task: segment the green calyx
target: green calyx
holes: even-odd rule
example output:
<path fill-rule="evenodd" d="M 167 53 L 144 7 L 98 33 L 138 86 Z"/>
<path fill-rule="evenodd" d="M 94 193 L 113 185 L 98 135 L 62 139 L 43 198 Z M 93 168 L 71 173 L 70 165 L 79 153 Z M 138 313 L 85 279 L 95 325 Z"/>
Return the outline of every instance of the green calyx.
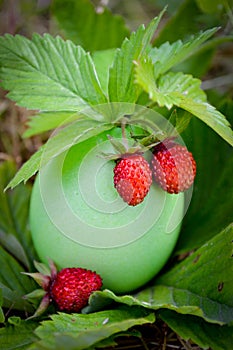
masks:
<path fill-rule="evenodd" d="M 37 317 L 41 315 L 45 312 L 48 307 L 50 303 L 50 291 L 49 291 L 52 281 L 55 279 L 57 272 L 56 266 L 52 260 L 49 260 L 49 269 L 45 264 L 34 261 L 34 264 L 38 272 L 32 273 L 23 272 L 21 273 L 29 276 L 34 279 L 41 288 L 35 290 L 30 293 L 26 294 L 23 298 L 35 303 L 35 300 L 40 299 L 41 299 L 41 301 L 34 314 L 27 319 L 31 319 Z"/>
<path fill-rule="evenodd" d="M 142 154 L 146 152 L 151 148 L 158 144 L 160 142 L 156 135 L 152 134 L 144 133 L 140 135 L 134 135 L 127 127 L 131 125 L 126 125 L 125 119 L 122 119 L 121 125 L 122 133 L 122 139 L 117 139 L 108 134 L 108 138 L 116 153 L 101 153 L 102 157 L 109 160 L 115 160 L 120 159 L 131 156 L 135 154 Z"/>

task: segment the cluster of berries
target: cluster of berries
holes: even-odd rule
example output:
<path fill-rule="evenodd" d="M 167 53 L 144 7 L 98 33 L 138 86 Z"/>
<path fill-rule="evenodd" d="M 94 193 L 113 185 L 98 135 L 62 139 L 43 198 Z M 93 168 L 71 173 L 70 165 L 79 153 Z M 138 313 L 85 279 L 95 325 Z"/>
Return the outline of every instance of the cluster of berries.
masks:
<path fill-rule="evenodd" d="M 150 165 L 147 161 L 140 153 L 128 154 L 123 155 L 118 161 L 114 169 L 114 185 L 119 194 L 128 205 L 135 206 L 143 201 L 149 190 L 152 183 L 152 177 L 159 186 L 168 193 L 175 194 L 187 190 L 193 183 L 196 173 L 196 163 L 191 152 L 189 152 L 186 147 L 174 142 L 172 139 L 167 139 L 154 146 L 151 163 Z"/>

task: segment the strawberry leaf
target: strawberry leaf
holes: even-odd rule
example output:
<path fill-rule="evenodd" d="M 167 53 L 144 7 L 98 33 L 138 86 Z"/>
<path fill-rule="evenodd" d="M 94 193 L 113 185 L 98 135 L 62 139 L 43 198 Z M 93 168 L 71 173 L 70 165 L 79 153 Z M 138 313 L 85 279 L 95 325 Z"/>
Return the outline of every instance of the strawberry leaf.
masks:
<path fill-rule="evenodd" d="M 55 129 L 71 122 L 79 118 L 78 114 L 75 112 L 46 112 L 30 117 L 28 122 L 27 123 L 27 128 L 23 135 L 24 138 L 30 137 L 50 130 Z"/>
<path fill-rule="evenodd" d="M 233 133 L 230 124 L 223 114 L 216 110 L 211 104 L 205 103 L 197 102 L 191 99 L 181 96 L 179 103 L 179 107 L 180 107 L 189 112 L 200 119 L 213 129 L 217 133 L 226 141 L 233 147 Z"/>
<path fill-rule="evenodd" d="M 154 66 L 154 70 L 155 74 L 154 75 L 156 79 L 161 75 L 165 73 L 174 66 L 180 63 L 196 52 L 196 50 L 218 30 L 218 28 L 214 28 L 206 31 L 193 36 L 185 42 L 179 40 L 173 43 L 166 42 L 159 47 L 153 47 L 149 53 L 149 56 L 152 60 Z"/>
<path fill-rule="evenodd" d="M 39 327 L 35 331 L 35 333 L 41 340 L 35 343 L 30 349 L 60 349 L 64 348 L 68 350 L 71 349 L 86 349 L 93 345 L 110 336 L 126 330 L 132 326 L 145 324 L 154 322 L 155 318 L 154 314 L 137 307 L 124 307 L 121 308 L 89 314 L 69 314 L 61 313 L 51 316 L 51 321 L 43 321 Z"/>
<path fill-rule="evenodd" d="M 164 75 L 156 82 L 155 73 L 155 68 L 150 58 L 143 57 L 143 59 L 136 63 L 136 77 L 137 83 L 141 85 L 145 91 L 149 94 L 150 99 L 156 102 L 161 107 L 166 107 L 169 109 L 174 105 L 178 106 L 180 98 L 184 96 L 191 99 L 195 101 L 204 102 L 206 101 L 206 97 L 204 92 L 200 88 L 201 81 L 198 79 L 192 77 L 192 75 L 186 75 L 180 72 L 176 73 L 170 72 Z"/>
<path fill-rule="evenodd" d="M 12 189 L 22 182 L 22 180 L 25 184 L 29 178 L 33 176 L 37 172 L 40 167 L 41 160 L 43 153 L 45 147 L 43 146 L 39 148 L 39 150 L 32 155 L 29 160 L 24 163 L 15 175 L 7 185 L 5 188 L 5 191 L 9 189 Z"/>
<path fill-rule="evenodd" d="M 231 323 L 233 320 L 233 307 L 232 290 L 233 286 L 232 263 L 233 241 L 233 223 L 227 227 L 183 261 L 156 280 L 155 286 L 165 286 L 169 289 L 171 287 L 175 293 L 173 294 L 174 302 L 179 304 L 179 296 L 181 301 L 200 308 L 202 312 L 201 316 L 207 321 L 220 324 Z M 176 300 L 176 291 L 178 298 Z"/>
<path fill-rule="evenodd" d="M 181 315 L 169 310 L 160 310 L 160 317 L 165 321 L 171 329 L 178 334 L 185 340 L 192 340 L 195 344 L 199 345 L 203 349 L 224 350 L 228 350 L 232 347 L 233 341 L 233 326 L 227 326 L 229 325 L 222 326 L 208 323 L 201 319 L 194 316 Z"/>
<path fill-rule="evenodd" d="M 89 54 L 84 51 L 81 47 L 76 46 L 70 41 L 64 41 L 59 37 L 54 38 L 47 33 L 42 37 L 35 33 L 31 40 L 19 35 L 13 36 L 7 34 L 0 38 L 0 74 L 1 84 L 5 90 L 9 90 L 8 96 L 20 105 L 30 109 L 34 109 L 42 111 L 76 111 L 90 104 L 92 105 L 106 102 L 106 98 L 100 86 L 96 73 L 93 62 Z"/>
<path fill-rule="evenodd" d="M 201 78 L 205 76 L 211 68 L 212 60 L 216 51 L 221 44 L 228 42 L 232 42 L 232 36 L 216 36 L 216 37 L 208 41 L 203 44 L 197 49 L 195 49 L 194 53 L 186 59 L 180 63 L 172 67 L 172 71 L 181 72 L 191 74 L 195 71 L 195 77 Z"/>
<path fill-rule="evenodd" d="M 56 18 L 60 27 L 65 35 L 66 38 L 72 40 L 75 44 L 79 44 L 85 49 L 92 52 L 98 50 L 102 50 L 119 47 L 125 37 L 129 35 L 129 31 L 126 27 L 122 17 L 114 15 L 106 8 L 102 7 L 101 11 L 97 12 L 90 0 L 70 0 L 66 1 L 66 7 L 63 0 L 53 0 L 52 13 Z"/>
<path fill-rule="evenodd" d="M 153 19 L 146 28 L 143 25 L 138 28 L 137 31 L 132 33 L 129 39 L 127 37 L 124 41 L 120 49 L 116 50 L 114 61 L 109 73 L 109 83 L 108 88 L 109 94 L 109 98 L 111 102 L 130 102 L 134 103 L 138 98 L 141 88 L 135 84 L 134 71 L 134 65 L 133 61 L 138 60 L 144 52 L 148 50 L 150 42 L 164 12 L 162 11 L 159 16 Z"/>
<path fill-rule="evenodd" d="M 34 322 L 28 321 L 19 320 L 18 322 L 11 322 L 10 318 L 9 321 L 6 326 L 7 327 L 1 328 L 0 329 L 0 338 L 1 350 L 17 349 L 24 350 L 28 349 L 29 344 L 30 345 L 37 340 L 37 338 L 34 333 L 34 329 L 36 328 L 38 324 Z"/>
<path fill-rule="evenodd" d="M 44 145 L 25 163 L 23 165 L 10 182 L 5 189 L 16 187 L 20 182 L 24 181 L 24 183 L 40 169 L 40 167 L 46 165 L 52 158 L 57 156 L 63 152 L 68 149 L 73 145 L 83 141 L 104 131 L 112 128 L 114 126 L 111 124 L 107 124 L 103 123 L 83 117 L 74 122 L 64 127 L 64 128 L 57 132 L 57 134 L 49 139 L 45 145 Z"/>
<path fill-rule="evenodd" d="M 156 81 L 155 76 L 155 68 L 150 58 L 144 58 L 141 61 L 137 62 L 136 71 L 136 75 L 137 83 L 142 86 L 145 91 L 149 94 L 150 99 L 156 102 L 161 107 L 165 106 L 169 109 L 174 105 L 182 108 L 202 120 L 230 144 L 233 145 L 233 133 L 230 127 L 230 125 L 225 116 L 218 111 L 211 105 L 206 102 L 206 98 L 204 93 L 200 87 L 200 80 L 192 77 L 191 75 L 186 75 L 180 72 L 176 73 L 169 72 Z"/>
<path fill-rule="evenodd" d="M 116 50 L 117 49 L 108 49 L 110 50 L 98 51 L 94 52 L 92 56 L 99 79 L 103 90 L 106 94 L 107 96 L 108 92 L 109 70 L 113 63 L 114 58 Z"/>
<path fill-rule="evenodd" d="M 155 280 L 155 284 L 146 288 L 133 295 L 117 296 L 112 292 L 108 290 L 94 292 L 90 298 L 90 309 L 106 304 L 111 300 L 131 306 L 136 305 L 155 310 L 162 309 L 169 309 L 182 314 L 198 316 L 211 323 L 222 324 L 231 323 L 233 320 L 233 303 L 231 291 L 233 287 L 232 268 L 232 260 L 233 226 L 231 225 L 224 230 L 190 256 L 163 275 Z"/>

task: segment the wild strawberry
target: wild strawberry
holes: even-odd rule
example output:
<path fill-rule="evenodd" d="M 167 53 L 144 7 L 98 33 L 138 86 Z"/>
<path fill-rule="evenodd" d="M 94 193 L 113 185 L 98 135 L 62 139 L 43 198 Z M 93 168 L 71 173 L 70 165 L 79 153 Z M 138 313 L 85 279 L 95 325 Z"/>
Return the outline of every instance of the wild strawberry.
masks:
<path fill-rule="evenodd" d="M 196 173 L 196 163 L 193 157 L 192 153 L 189 152 L 186 147 L 176 143 L 172 139 L 168 139 L 155 146 L 151 163 L 152 167 L 153 175 L 155 180 L 163 189 L 169 193 L 176 193 L 182 192 L 188 189 L 192 184 L 194 180 Z"/>
<path fill-rule="evenodd" d="M 102 281 L 99 275 L 92 271 L 81 268 L 63 268 L 57 275 L 54 281 L 52 281 L 50 288 L 50 295 L 52 299 L 56 304 L 59 310 L 71 312 L 79 312 L 83 307 L 87 305 L 88 300 L 92 292 L 101 288 L 102 285 Z"/>
<path fill-rule="evenodd" d="M 118 192 L 125 202 L 132 206 L 135 206 L 143 201 L 148 192 L 152 182 L 152 173 L 149 165 L 147 161 L 141 155 L 137 154 L 129 154 L 124 156 L 119 160 L 114 169 L 114 185 Z"/>
<path fill-rule="evenodd" d="M 25 273 L 33 278 L 43 289 L 34 291 L 23 298 L 30 299 L 43 296 L 42 300 L 38 308 L 32 317 L 36 317 L 42 314 L 47 308 L 52 301 L 55 304 L 59 310 L 67 312 L 79 312 L 83 307 L 87 305 L 91 293 L 102 288 L 102 278 L 95 272 L 82 268 L 65 268 L 58 272 L 53 262 L 50 261 L 50 270 L 43 264 L 35 262 L 35 265 L 40 272 L 32 273 Z"/>

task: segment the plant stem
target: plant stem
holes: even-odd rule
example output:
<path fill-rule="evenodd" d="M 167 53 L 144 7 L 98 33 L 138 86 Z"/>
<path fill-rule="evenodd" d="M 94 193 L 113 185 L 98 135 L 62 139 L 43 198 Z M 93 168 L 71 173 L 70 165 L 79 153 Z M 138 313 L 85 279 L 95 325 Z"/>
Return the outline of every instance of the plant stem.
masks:
<path fill-rule="evenodd" d="M 121 122 L 121 126 L 122 134 L 123 143 L 126 149 L 128 149 L 128 141 L 126 135 L 126 130 L 125 128 L 126 124 L 126 120 L 124 117 Z"/>

